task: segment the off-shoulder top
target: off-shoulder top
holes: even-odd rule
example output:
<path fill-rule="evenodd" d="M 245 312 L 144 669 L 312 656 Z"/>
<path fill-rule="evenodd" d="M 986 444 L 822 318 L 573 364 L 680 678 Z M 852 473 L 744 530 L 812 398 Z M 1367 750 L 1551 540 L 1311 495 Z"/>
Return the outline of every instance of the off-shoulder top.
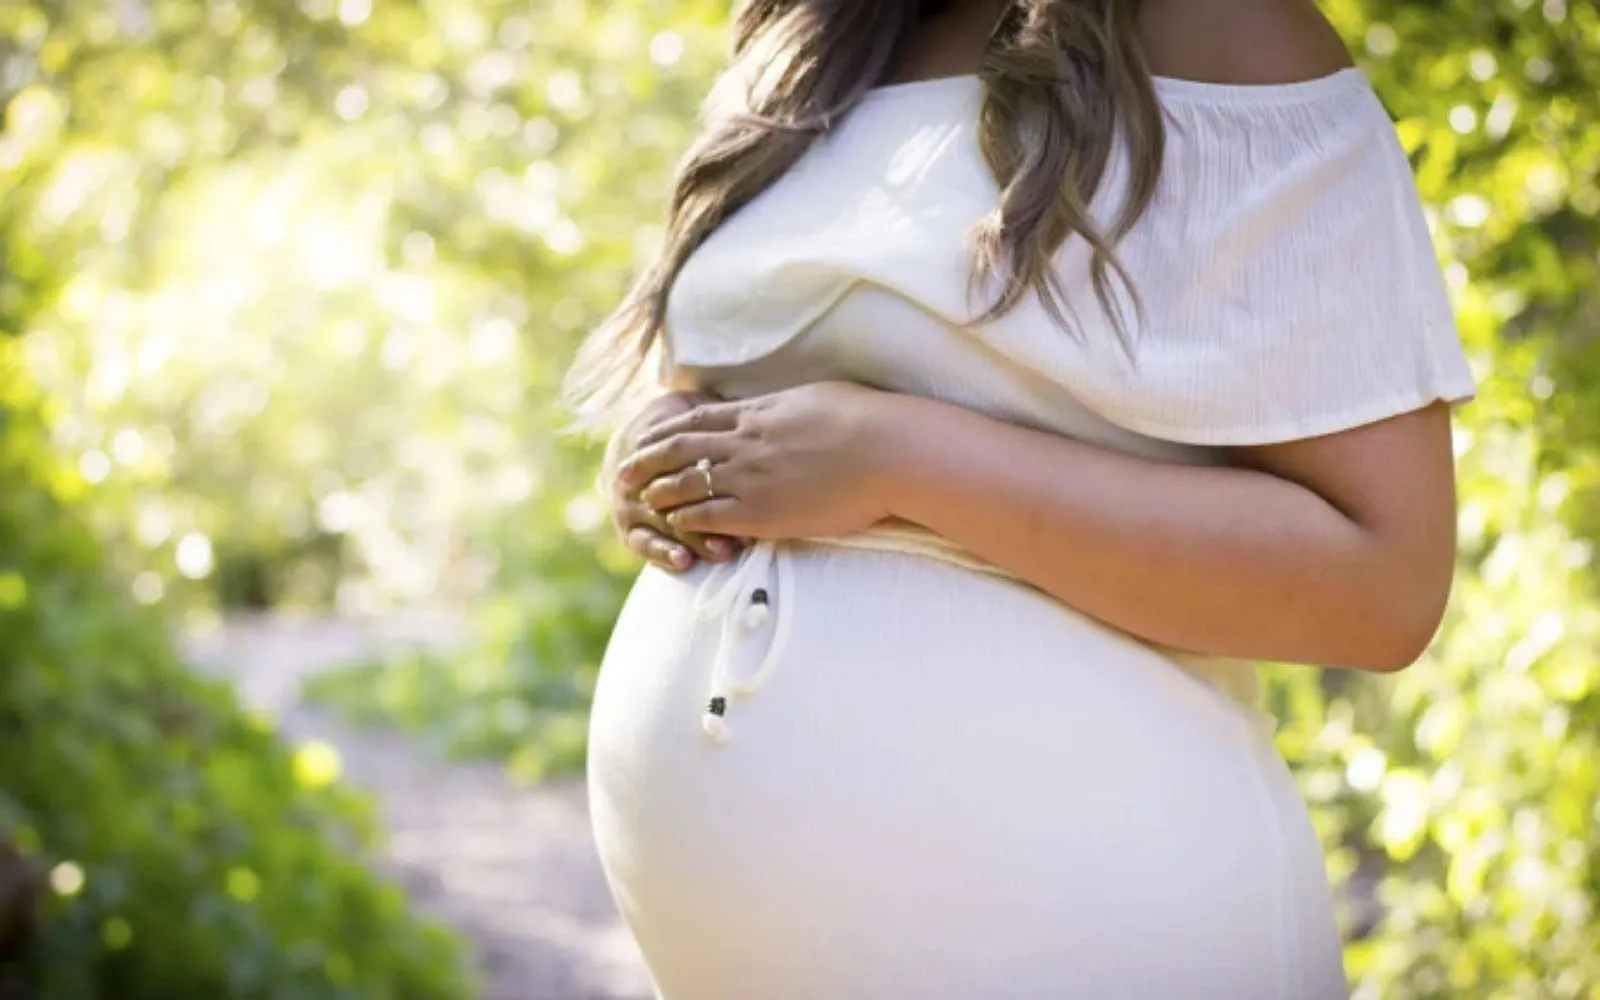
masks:
<path fill-rule="evenodd" d="M 983 84 L 971 75 L 889 86 L 873 91 L 776 183 L 731 216 L 689 259 L 671 291 L 662 353 L 664 368 L 730 398 L 817 380 L 844 379 L 952 402 L 1003 419 L 1147 457 L 1205 465 L 1225 460 L 1222 446 L 1268 443 L 1327 434 L 1474 393 L 1412 173 L 1390 118 L 1362 71 L 1350 68 L 1322 78 L 1282 85 L 1218 85 L 1162 78 L 1155 81 L 1167 124 L 1165 162 L 1155 200 L 1115 250 L 1138 295 L 1112 284 L 1125 339 L 1093 294 L 1086 241 L 1070 238 L 1057 253 L 1056 267 L 1069 309 L 1069 328 L 1057 324 L 1034 295 L 992 323 L 966 325 L 990 300 L 967 298 L 973 258 L 968 231 L 996 205 L 997 189 L 975 138 Z M 1127 167 L 1115 156 L 1091 208 L 1107 224 L 1123 203 Z"/>

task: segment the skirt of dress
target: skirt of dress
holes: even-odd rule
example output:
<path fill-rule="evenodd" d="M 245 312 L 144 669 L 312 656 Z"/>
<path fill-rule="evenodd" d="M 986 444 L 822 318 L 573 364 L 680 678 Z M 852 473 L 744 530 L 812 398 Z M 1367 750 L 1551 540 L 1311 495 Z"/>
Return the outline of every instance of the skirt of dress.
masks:
<path fill-rule="evenodd" d="M 1022 585 L 922 557 L 807 545 L 786 551 L 787 572 L 763 582 L 774 608 L 765 621 L 730 622 L 696 612 L 709 566 L 679 577 L 648 568 L 639 579 L 614 630 L 595 695 L 588 774 L 595 834 L 612 891 L 664 1000 L 1326 1000 L 1349 997 L 1323 859 L 1307 814 L 1261 720 L 1151 650 Z M 727 699 L 727 741 L 715 742 L 701 725 L 723 636 L 735 677 L 763 658 L 779 629 L 787 631 L 769 679 L 752 694 Z"/>

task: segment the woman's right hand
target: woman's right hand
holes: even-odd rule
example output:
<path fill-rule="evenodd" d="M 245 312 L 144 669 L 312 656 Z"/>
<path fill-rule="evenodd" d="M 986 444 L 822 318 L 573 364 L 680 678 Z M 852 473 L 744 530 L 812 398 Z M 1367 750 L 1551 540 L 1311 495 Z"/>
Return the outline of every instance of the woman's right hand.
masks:
<path fill-rule="evenodd" d="M 700 404 L 716 401 L 711 397 L 693 392 L 669 392 L 651 401 L 630 419 L 614 436 L 607 450 L 605 477 L 610 499 L 613 524 L 627 547 L 646 561 L 671 572 L 681 572 L 692 567 L 698 557 L 720 562 L 730 559 L 738 549 L 738 541 L 724 536 L 676 532 L 666 522 L 663 516 L 640 499 L 640 487 L 630 487 L 617 475 L 617 465 L 636 450 L 641 439 L 660 422 L 685 414 Z"/>

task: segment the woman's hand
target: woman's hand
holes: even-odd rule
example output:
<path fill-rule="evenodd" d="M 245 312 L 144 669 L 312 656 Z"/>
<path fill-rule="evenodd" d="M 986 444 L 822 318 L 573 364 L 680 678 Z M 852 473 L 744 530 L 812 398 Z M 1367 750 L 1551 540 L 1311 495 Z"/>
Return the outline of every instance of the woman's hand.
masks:
<path fill-rule="evenodd" d="M 667 523 L 663 516 L 641 499 L 639 487 L 625 482 L 617 472 L 616 457 L 636 451 L 645 435 L 664 422 L 692 412 L 696 406 L 712 402 L 712 397 L 692 392 L 671 392 L 656 398 L 639 411 L 613 438 L 608 449 L 605 470 L 614 527 L 628 548 L 638 556 L 661 568 L 676 572 L 690 568 L 698 557 L 722 562 L 732 556 L 738 546 L 733 539 L 679 531 Z"/>
<path fill-rule="evenodd" d="M 620 466 L 619 481 L 641 491 L 640 498 L 675 530 L 761 538 L 837 537 L 867 528 L 889 515 L 890 463 L 896 432 L 895 395 L 840 381 L 807 385 L 743 401 L 697 405 L 687 413 L 660 422 L 639 439 L 639 448 Z"/>

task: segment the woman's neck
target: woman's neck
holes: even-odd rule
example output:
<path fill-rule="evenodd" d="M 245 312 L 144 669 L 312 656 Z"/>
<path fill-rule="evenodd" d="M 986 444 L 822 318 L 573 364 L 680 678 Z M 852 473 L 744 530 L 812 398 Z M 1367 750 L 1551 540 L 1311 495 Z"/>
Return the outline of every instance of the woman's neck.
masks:
<path fill-rule="evenodd" d="M 945 0 L 928 4 L 929 17 L 918 29 L 908 45 L 898 68 L 889 82 L 898 83 L 968 74 L 978 71 L 991 34 L 1011 0 Z"/>

